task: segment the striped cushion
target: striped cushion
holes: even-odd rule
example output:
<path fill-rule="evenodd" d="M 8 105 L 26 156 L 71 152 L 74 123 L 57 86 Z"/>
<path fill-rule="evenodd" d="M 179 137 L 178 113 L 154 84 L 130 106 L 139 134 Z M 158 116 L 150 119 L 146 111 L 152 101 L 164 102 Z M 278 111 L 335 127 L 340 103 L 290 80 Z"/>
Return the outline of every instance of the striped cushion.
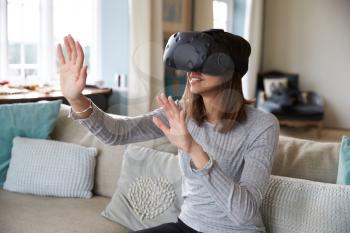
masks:
<path fill-rule="evenodd" d="M 15 137 L 13 141 L 12 155 L 9 168 L 4 186 L 5 190 L 22 193 L 26 193 L 44 196 L 70 197 L 91 198 L 94 181 L 95 159 L 97 152 L 97 148 L 88 148 L 73 144 L 50 140 Z"/>

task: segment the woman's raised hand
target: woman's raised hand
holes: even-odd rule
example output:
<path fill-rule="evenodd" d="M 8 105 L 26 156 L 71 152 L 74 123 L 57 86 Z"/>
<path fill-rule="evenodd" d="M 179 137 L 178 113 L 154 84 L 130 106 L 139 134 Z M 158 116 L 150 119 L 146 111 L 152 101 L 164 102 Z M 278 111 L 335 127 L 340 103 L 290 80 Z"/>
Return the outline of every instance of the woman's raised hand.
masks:
<path fill-rule="evenodd" d="M 68 101 L 74 101 L 78 99 L 82 96 L 82 92 L 85 87 L 86 83 L 87 73 L 87 66 L 83 65 L 84 61 L 84 53 L 79 41 L 74 41 L 73 36 L 69 35 L 64 38 L 64 43 L 67 54 L 68 57 L 64 57 L 61 44 L 58 44 L 57 49 L 57 55 L 59 62 L 60 84 L 62 93 Z"/>
<path fill-rule="evenodd" d="M 174 101 L 170 95 L 167 99 L 164 94 L 160 94 L 162 95 L 156 97 L 158 103 L 164 110 L 169 123 L 170 128 L 167 127 L 161 119 L 157 117 L 153 117 L 153 121 L 156 126 L 161 129 L 170 142 L 174 145 L 186 152 L 189 153 L 194 141 L 187 128 L 185 117 L 185 112 L 177 107 Z"/>

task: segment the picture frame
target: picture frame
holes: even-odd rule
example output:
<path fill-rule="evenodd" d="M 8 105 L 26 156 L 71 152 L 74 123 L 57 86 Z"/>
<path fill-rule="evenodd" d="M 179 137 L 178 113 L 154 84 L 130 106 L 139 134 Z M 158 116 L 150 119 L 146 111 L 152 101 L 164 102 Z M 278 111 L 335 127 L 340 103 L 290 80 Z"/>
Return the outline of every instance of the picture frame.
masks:
<path fill-rule="evenodd" d="M 269 98 L 272 96 L 273 91 L 279 88 L 287 88 L 288 86 L 288 78 L 286 77 L 281 77 L 277 78 L 267 78 L 263 80 L 263 81 L 265 92 L 266 97 Z"/>
<path fill-rule="evenodd" d="M 168 37 L 172 34 L 179 31 L 190 31 L 192 27 L 192 14 L 193 0 L 162 0 L 163 19 L 162 21 L 164 37 Z"/>

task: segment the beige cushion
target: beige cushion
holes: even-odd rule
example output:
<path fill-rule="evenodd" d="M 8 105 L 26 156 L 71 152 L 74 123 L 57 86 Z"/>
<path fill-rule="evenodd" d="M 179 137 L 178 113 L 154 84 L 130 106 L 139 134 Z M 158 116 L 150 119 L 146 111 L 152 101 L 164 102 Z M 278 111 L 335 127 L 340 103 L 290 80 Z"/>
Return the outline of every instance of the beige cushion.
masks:
<path fill-rule="evenodd" d="M 36 233 L 40 232 L 55 233 L 106 233 L 127 233 L 129 231 L 123 227 L 106 219 L 100 215 L 101 212 L 110 200 L 109 198 L 99 197 L 96 196 L 91 199 L 65 198 L 42 197 L 31 195 L 17 194 L 0 189 L 0 232 L 13 233 Z"/>
<path fill-rule="evenodd" d="M 329 183 L 336 183 L 337 176 L 339 147 L 340 143 L 330 142 L 320 142 L 309 140 L 280 136 L 279 141 L 278 152 L 274 161 L 272 170 L 272 174 L 275 175 L 291 177 Z"/>
<path fill-rule="evenodd" d="M 122 157 L 124 150 L 124 146 L 117 145 L 115 146 L 105 144 L 100 141 L 84 127 L 77 122 L 79 121 L 74 121 L 70 118 L 67 117 L 69 112 L 69 106 L 62 104 L 58 118 L 54 129 L 51 135 L 52 139 L 66 142 L 75 143 L 83 146 L 96 147 L 98 151 L 95 175 L 95 183 L 93 193 L 111 198 L 117 186 L 117 182 L 120 175 L 120 171 L 122 162 Z M 166 137 L 162 137 L 158 139 L 141 142 L 136 144 L 163 151 L 173 153 L 177 153 L 177 148 L 173 145 L 171 145 Z"/>

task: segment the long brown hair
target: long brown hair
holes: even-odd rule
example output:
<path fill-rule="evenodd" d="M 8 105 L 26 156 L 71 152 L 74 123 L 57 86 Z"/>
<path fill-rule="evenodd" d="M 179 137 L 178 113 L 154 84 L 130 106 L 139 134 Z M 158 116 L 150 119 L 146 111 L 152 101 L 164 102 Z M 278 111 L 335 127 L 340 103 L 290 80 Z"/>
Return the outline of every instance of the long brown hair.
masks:
<path fill-rule="evenodd" d="M 232 76 L 227 78 L 218 88 L 218 94 L 215 101 L 217 101 L 215 104 L 219 111 L 219 115 L 220 119 L 219 124 L 216 124 L 216 129 L 218 129 L 220 133 L 224 133 L 229 131 L 234 128 L 237 124 L 245 121 L 247 117 L 245 110 L 245 105 L 255 103 L 255 100 L 246 100 L 243 95 L 242 86 L 241 75 L 235 71 Z M 186 119 L 191 118 L 195 121 L 198 126 L 201 126 L 207 118 L 207 114 L 203 100 L 202 96 L 198 94 L 191 93 L 190 89 L 189 78 L 187 81 L 184 92 L 180 102 L 182 102 L 183 107 L 186 113 Z"/>

